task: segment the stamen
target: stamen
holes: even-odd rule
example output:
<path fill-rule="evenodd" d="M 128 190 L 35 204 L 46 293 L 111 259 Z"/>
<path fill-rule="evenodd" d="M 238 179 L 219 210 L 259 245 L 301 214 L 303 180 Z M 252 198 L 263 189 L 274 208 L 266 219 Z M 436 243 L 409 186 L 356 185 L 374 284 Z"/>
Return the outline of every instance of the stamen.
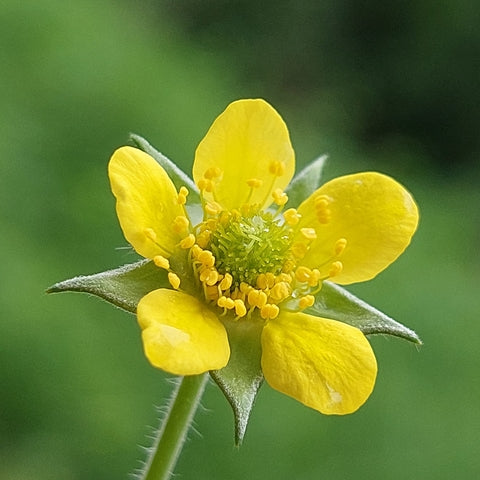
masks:
<path fill-rule="evenodd" d="M 253 307 L 262 308 L 267 302 L 267 296 L 264 291 L 253 289 L 248 293 L 248 297 L 247 297 L 249 305 Z"/>
<path fill-rule="evenodd" d="M 276 161 L 271 161 L 269 165 L 269 172 L 274 175 L 278 177 L 284 175 L 285 171 L 285 165 L 283 162 L 275 160 Z"/>
<path fill-rule="evenodd" d="M 242 317 L 246 315 L 247 311 L 244 301 L 240 299 L 236 299 L 235 301 L 234 299 L 235 312 L 238 317 Z"/>
<path fill-rule="evenodd" d="M 315 297 L 312 295 L 306 295 L 302 297 L 301 297 L 299 301 L 299 305 L 300 309 L 304 309 L 313 306 L 313 305 L 315 301 Z"/>
<path fill-rule="evenodd" d="M 329 277 L 333 277 L 341 273 L 343 269 L 343 265 L 342 262 L 338 261 L 336 261 L 332 263 L 329 271 Z"/>
<path fill-rule="evenodd" d="M 227 272 L 224 277 L 221 281 L 219 285 L 219 288 L 223 291 L 228 290 L 231 286 L 233 282 L 233 278 L 231 274 Z"/>
<path fill-rule="evenodd" d="M 205 171 L 204 176 L 206 179 L 211 180 L 215 178 L 217 178 L 221 176 L 223 172 L 222 171 L 219 167 L 215 166 L 214 167 L 210 167 Z"/>
<path fill-rule="evenodd" d="M 207 192 L 211 193 L 213 191 L 214 187 L 214 185 L 212 181 L 208 179 L 203 178 L 198 180 L 197 185 L 198 187 L 201 192 Z"/>
<path fill-rule="evenodd" d="M 280 282 L 273 286 L 270 292 L 269 299 L 274 303 L 279 303 L 286 299 L 291 293 L 291 289 L 290 285 L 286 282 Z"/>
<path fill-rule="evenodd" d="M 155 231 L 151 228 L 145 228 L 144 231 L 144 235 L 150 240 L 155 243 L 157 243 L 157 235 Z"/>
<path fill-rule="evenodd" d="M 329 198 L 325 195 L 320 195 L 314 199 L 314 204 L 316 211 L 317 220 L 322 224 L 326 224 L 330 221 L 331 217 L 331 211 L 328 207 L 330 202 Z"/>
<path fill-rule="evenodd" d="M 175 273 L 171 272 L 168 273 L 168 278 L 169 282 L 174 289 L 177 291 L 180 285 L 180 278 Z"/>
<path fill-rule="evenodd" d="M 182 215 L 176 217 L 173 223 L 173 229 L 177 234 L 181 235 L 187 232 L 189 227 L 190 223 L 187 217 Z"/>
<path fill-rule="evenodd" d="M 263 319 L 273 319 L 277 317 L 279 313 L 279 308 L 277 305 L 273 304 L 265 304 L 260 310 L 260 314 Z"/>
<path fill-rule="evenodd" d="M 301 259 L 305 256 L 308 250 L 308 246 L 301 242 L 297 242 L 293 244 L 291 248 L 291 252 L 296 258 Z"/>
<path fill-rule="evenodd" d="M 206 229 L 198 234 L 196 239 L 197 243 L 200 247 L 205 248 L 207 247 L 210 241 L 211 236 L 211 232 L 210 231 Z"/>
<path fill-rule="evenodd" d="M 205 212 L 213 216 L 218 215 L 221 211 L 222 207 L 217 202 L 211 201 L 205 204 L 204 208 Z"/>
<path fill-rule="evenodd" d="M 292 208 L 291 208 L 282 213 L 286 224 L 290 226 L 294 226 L 297 225 L 301 217 L 300 213 L 299 215 L 296 209 Z"/>
<path fill-rule="evenodd" d="M 312 270 L 307 267 L 303 266 L 299 266 L 296 270 L 295 272 L 295 276 L 296 280 L 302 283 L 306 283 L 307 282 L 311 279 L 313 274 Z"/>
<path fill-rule="evenodd" d="M 188 249 L 192 247 L 195 243 L 195 237 L 193 234 L 189 234 L 187 237 L 183 238 L 180 242 L 180 247 L 183 249 Z"/>
<path fill-rule="evenodd" d="M 187 197 L 189 193 L 188 189 L 184 186 L 182 186 L 179 191 L 177 199 L 177 203 L 181 205 L 185 205 Z"/>
<path fill-rule="evenodd" d="M 197 259 L 200 262 L 206 267 L 212 268 L 215 264 L 215 258 L 212 253 L 208 250 L 202 250 L 198 255 Z"/>
<path fill-rule="evenodd" d="M 248 179 L 246 182 L 249 187 L 253 189 L 261 187 L 263 183 L 263 181 L 259 179 L 255 178 L 250 178 L 252 179 Z"/>
<path fill-rule="evenodd" d="M 167 270 L 171 269 L 170 268 L 169 260 L 165 257 L 161 255 L 158 255 L 153 258 L 153 260 L 154 262 L 157 267 Z"/>
<path fill-rule="evenodd" d="M 256 282 L 257 287 L 262 290 L 265 290 L 270 288 L 274 286 L 275 281 L 275 277 L 272 273 L 268 272 L 269 273 L 263 274 L 263 273 L 258 276 Z"/>
<path fill-rule="evenodd" d="M 282 189 L 278 188 L 272 192 L 272 196 L 274 200 L 275 204 L 279 205 L 277 206 L 282 206 L 286 204 L 288 200 L 288 196 L 284 193 Z"/>

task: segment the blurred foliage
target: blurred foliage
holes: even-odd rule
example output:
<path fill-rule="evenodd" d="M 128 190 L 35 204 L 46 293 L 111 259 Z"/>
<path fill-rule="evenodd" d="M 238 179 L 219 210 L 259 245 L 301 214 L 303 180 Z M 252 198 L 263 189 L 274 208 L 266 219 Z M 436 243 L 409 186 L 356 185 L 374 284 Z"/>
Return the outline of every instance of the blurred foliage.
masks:
<path fill-rule="evenodd" d="M 480 425 L 478 365 L 480 259 L 477 252 L 480 236 L 478 149 L 478 101 L 473 53 L 478 50 L 478 28 L 473 28 L 476 3 L 420 1 L 379 6 L 372 2 L 201 2 L 153 2 L 73 0 L 3 1 L 0 9 L 0 221 L 1 306 L 0 337 L 0 478 L 11 480 L 119 479 L 138 468 L 148 437 L 159 414 L 152 405 L 162 405 L 172 388 L 165 375 L 149 366 L 144 358 L 134 317 L 82 295 L 45 296 L 44 289 L 60 279 L 112 268 L 138 259 L 126 246 L 116 219 L 105 168 L 112 150 L 125 143 L 131 130 L 141 134 L 189 172 L 195 147 L 217 114 L 234 98 L 263 95 L 281 112 L 290 128 L 300 164 L 328 150 L 327 177 L 364 169 L 380 169 L 395 176 L 415 194 L 422 212 L 421 227 L 406 255 L 375 280 L 351 290 L 419 332 L 425 344 L 419 352 L 406 342 L 378 337 L 372 339 L 381 370 L 373 397 L 357 414 L 346 417 L 325 417 L 263 386 L 242 449 L 234 449 L 231 411 L 216 388 L 209 387 L 195 428 L 177 469 L 183 478 L 278 479 L 418 478 L 427 479 L 474 478 L 480 470 L 477 442 Z M 453 178 L 444 173 L 446 157 L 460 167 Z"/>
<path fill-rule="evenodd" d="M 480 120 L 480 91 L 478 87 L 478 59 L 480 55 L 480 30 L 477 26 L 480 10 L 476 0 L 443 1 L 413 0 L 393 3 L 379 0 L 350 1 L 310 0 L 299 3 L 291 0 L 269 0 L 254 2 L 249 0 L 211 1 L 192 1 L 169 2 L 171 17 L 181 25 L 194 43 L 231 58 L 233 67 L 243 82 L 262 84 L 270 93 L 282 95 L 285 102 L 305 111 L 312 125 L 318 125 L 321 129 L 356 138 L 368 149 L 396 149 L 401 142 L 425 154 L 417 160 L 449 174 L 480 160 L 480 137 L 477 130 Z"/>

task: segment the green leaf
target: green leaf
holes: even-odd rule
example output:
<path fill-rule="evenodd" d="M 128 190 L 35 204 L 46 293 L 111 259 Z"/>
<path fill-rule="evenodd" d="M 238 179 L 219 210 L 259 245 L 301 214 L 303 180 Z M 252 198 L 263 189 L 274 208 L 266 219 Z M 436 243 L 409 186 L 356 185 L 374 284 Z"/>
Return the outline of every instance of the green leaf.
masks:
<path fill-rule="evenodd" d="M 419 345 L 423 343 L 416 333 L 412 330 L 391 318 L 365 302 L 356 297 L 338 285 L 325 281 L 320 291 L 316 296 L 314 305 L 307 310 L 307 312 L 317 316 L 337 320 L 351 325 L 361 330 L 365 335 L 378 334 L 384 334 L 399 337 Z"/>
<path fill-rule="evenodd" d="M 76 292 L 82 292 L 95 295 L 129 312 L 134 313 L 141 298 L 151 291 L 160 288 L 171 288 L 168 280 L 166 271 L 157 267 L 151 260 L 143 260 L 132 264 L 126 265 L 113 270 L 86 276 L 80 276 L 57 283 L 47 289 L 47 293 L 57 293 L 69 291 Z"/>
<path fill-rule="evenodd" d="M 226 319 L 224 323 L 228 333 L 231 351 L 231 355 L 228 365 L 223 369 L 210 372 L 212 377 L 216 382 L 228 400 L 233 410 L 235 421 L 235 442 L 237 446 L 242 442 L 257 393 L 263 381 L 263 376 L 261 368 L 261 349 L 260 336 L 264 324 L 261 320 L 249 322 L 236 321 L 232 319 Z"/>
<path fill-rule="evenodd" d="M 312 193 L 319 187 L 323 168 L 327 159 L 327 155 L 323 155 L 309 164 L 293 178 L 292 182 L 288 186 L 285 191 L 289 199 L 289 205 L 297 207 Z"/>
<path fill-rule="evenodd" d="M 184 172 L 173 162 L 164 155 L 155 149 L 149 142 L 139 135 L 131 133 L 130 138 L 136 146 L 154 158 L 164 169 L 167 173 L 177 189 L 178 191 L 181 186 L 186 186 L 189 191 L 189 195 L 188 199 L 189 203 L 201 204 L 200 200 L 199 191 L 196 185 L 190 177 Z"/>

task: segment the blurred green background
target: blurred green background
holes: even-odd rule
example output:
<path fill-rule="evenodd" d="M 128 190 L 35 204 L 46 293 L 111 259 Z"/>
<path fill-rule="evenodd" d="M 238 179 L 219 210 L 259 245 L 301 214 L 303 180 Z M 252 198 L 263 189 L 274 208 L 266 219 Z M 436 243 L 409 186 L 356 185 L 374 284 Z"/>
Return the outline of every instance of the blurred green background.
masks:
<path fill-rule="evenodd" d="M 480 281 L 479 104 L 478 71 L 480 54 L 479 5 L 475 0 L 384 2 L 379 1 L 183 1 L 3 0 L 0 9 L 0 263 L 1 267 L 0 382 L 0 478 L 11 480 L 123 479 L 139 467 L 162 404 L 172 388 L 167 375 L 150 367 L 143 356 L 135 318 L 98 300 L 75 294 L 45 296 L 44 289 L 57 281 L 135 261 L 119 229 L 105 171 L 110 152 L 127 141 L 129 131 L 141 134 L 189 172 L 195 147 L 215 117 L 235 98 L 264 97 L 277 108 L 288 124 L 300 167 L 323 152 L 331 155 L 324 178 L 364 170 L 379 170 L 394 176 L 414 193 L 422 213 L 421 226 L 405 256 L 372 282 L 352 287 L 353 292 L 417 331 L 426 344 L 420 349 L 394 338 L 372 337 L 380 368 L 376 389 L 367 404 L 353 416 L 325 417 L 264 386 L 261 390 L 243 446 L 234 449 L 232 416 L 227 403 L 214 385 L 210 385 L 176 471 L 185 479 L 471 479 L 480 473 L 479 289 Z"/>

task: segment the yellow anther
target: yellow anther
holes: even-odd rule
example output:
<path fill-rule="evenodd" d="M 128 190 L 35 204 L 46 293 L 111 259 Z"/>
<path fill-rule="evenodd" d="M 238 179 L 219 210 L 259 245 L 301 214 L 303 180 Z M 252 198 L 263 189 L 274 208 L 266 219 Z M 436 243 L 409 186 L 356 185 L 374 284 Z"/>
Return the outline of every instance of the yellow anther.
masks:
<path fill-rule="evenodd" d="M 267 300 L 267 296 L 264 291 L 254 289 L 252 288 L 248 294 L 247 300 L 248 298 L 248 300 L 249 305 L 254 307 L 261 308 L 266 304 Z"/>
<path fill-rule="evenodd" d="M 313 305 L 315 301 L 315 297 L 312 295 L 307 295 L 302 297 L 301 297 L 299 301 L 299 305 L 300 309 L 304 309 L 313 306 Z"/>
<path fill-rule="evenodd" d="M 299 266 L 296 270 L 295 272 L 295 276 L 296 280 L 302 283 L 304 283 L 308 282 L 312 278 L 313 274 L 312 270 L 307 267 L 303 266 Z"/>
<path fill-rule="evenodd" d="M 275 282 L 275 276 L 273 273 L 269 272 L 264 275 L 266 275 L 267 285 L 268 288 L 272 288 L 274 286 Z"/>
<path fill-rule="evenodd" d="M 292 254 L 297 258 L 299 259 L 303 258 L 306 254 L 308 250 L 308 248 L 306 244 L 299 242 L 297 242 L 292 245 L 291 250 Z"/>
<path fill-rule="evenodd" d="M 197 185 L 200 191 L 212 192 L 214 187 L 213 182 L 210 180 L 203 178 L 198 180 Z"/>
<path fill-rule="evenodd" d="M 217 178 L 221 176 L 222 174 L 222 170 L 218 167 L 214 166 L 209 168 L 205 171 L 204 176 L 206 179 L 211 180 L 214 178 Z"/>
<path fill-rule="evenodd" d="M 328 197 L 325 195 L 318 195 L 314 200 L 314 204 L 315 208 L 319 209 L 324 208 L 328 206 L 330 201 L 329 202 L 329 197 Z"/>
<path fill-rule="evenodd" d="M 248 295 L 249 291 L 253 288 L 252 286 L 245 282 L 241 282 L 240 285 L 240 291 L 246 295 Z"/>
<path fill-rule="evenodd" d="M 308 240 L 314 240 L 318 237 L 314 228 L 301 228 L 300 231 L 303 236 Z"/>
<path fill-rule="evenodd" d="M 286 282 L 280 282 L 273 286 L 273 287 L 270 291 L 269 299 L 274 303 L 279 303 L 287 298 L 291 293 L 291 289 L 290 285 Z"/>
<path fill-rule="evenodd" d="M 188 189 L 184 186 L 182 186 L 178 194 L 177 200 L 178 204 L 183 205 L 186 203 L 186 200 L 189 193 Z"/>
<path fill-rule="evenodd" d="M 204 207 L 205 211 L 206 212 L 211 215 L 218 215 L 221 211 L 222 207 L 217 203 L 212 201 L 207 203 L 206 203 Z"/>
<path fill-rule="evenodd" d="M 317 220 L 318 220 L 320 224 L 326 224 L 330 222 L 331 218 L 331 213 L 330 209 L 326 209 L 326 210 L 319 212 L 317 210 Z"/>
<path fill-rule="evenodd" d="M 215 285 L 218 282 L 219 278 L 219 274 L 217 270 L 213 269 L 211 270 L 210 270 L 208 275 L 205 281 L 206 285 L 211 286 Z"/>
<path fill-rule="evenodd" d="M 267 283 L 265 274 L 260 274 L 257 278 L 256 282 L 256 286 L 261 290 L 263 290 L 267 289 Z"/>
<path fill-rule="evenodd" d="M 308 281 L 309 286 L 312 287 L 313 287 L 317 286 L 320 281 L 321 277 L 320 271 L 317 269 L 313 269 L 311 272 L 312 274 L 309 280 Z"/>
<path fill-rule="evenodd" d="M 235 312 L 238 317 L 242 317 L 246 315 L 247 311 L 245 304 L 243 301 L 244 300 L 237 299 L 235 301 L 234 299 Z"/>
<path fill-rule="evenodd" d="M 197 243 L 201 248 L 205 248 L 208 246 L 211 236 L 211 232 L 208 230 L 204 230 L 197 235 Z"/>
<path fill-rule="evenodd" d="M 329 271 L 329 277 L 333 277 L 339 274 L 340 274 L 343 269 L 343 265 L 342 262 L 338 261 L 336 261 L 332 263 Z"/>
<path fill-rule="evenodd" d="M 155 231 L 151 228 L 145 228 L 143 232 L 146 237 L 153 242 L 156 243 L 157 239 L 157 235 Z"/>
<path fill-rule="evenodd" d="M 185 216 L 177 216 L 174 221 L 173 224 L 173 228 L 174 232 L 181 235 L 187 232 L 189 227 L 189 221 L 187 217 Z"/>
<path fill-rule="evenodd" d="M 294 226 L 297 225 L 301 217 L 300 213 L 299 215 L 296 209 L 292 208 L 291 208 L 282 213 L 286 224 L 290 226 Z"/>
<path fill-rule="evenodd" d="M 235 303 L 233 299 L 228 297 L 227 297 L 225 301 L 225 308 L 226 308 L 230 310 L 234 308 L 235 307 Z"/>
<path fill-rule="evenodd" d="M 271 161 L 269 165 L 269 172 L 274 175 L 279 177 L 285 174 L 285 165 L 283 162 L 279 161 Z"/>
<path fill-rule="evenodd" d="M 331 211 L 328 207 L 330 202 L 329 198 L 325 195 L 320 195 L 314 199 L 314 204 L 316 211 L 316 215 L 318 220 L 320 224 L 325 224 L 329 222 L 331 217 Z"/>
<path fill-rule="evenodd" d="M 157 267 L 167 270 L 169 270 L 170 267 L 169 260 L 165 257 L 161 255 L 158 255 L 153 258 L 153 260 L 154 262 Z"/>
<path fill-rule="evenodd" d="M 180 247 L 184 249 L 190 249 L 195 243 L 195 237 L 193 234 L 189 234 L 187 237 L 183 238 L 180 242 Z"/>
<path fill-rule="evenodd" d="M 169 282 L 174 289 L 176 290 L 179 288 L 180 284 L 180 278 L 175 273 L 171 272 L 168 273 L 168 278 Z"/>
<path fill-rule="evenodd" d="M 219 288 L 223 291 L 228 290 L 231 286 L 233 282 L 233 278 L 231 274 L 227 272 L 224 277 L 221 281 L 219 285 Z"/>
<path fill-rule="evenodd" d="M 206 299 L 210 301 L 215 301 L 217 300 L 219 296 L 217 287 L 215 286 L 204 285 L 204 294 Z"/>
<path fill-rule="evenodd" d="M 211 231 L 213 231 L 216 229 L 217 225 L 217 220 L 212 218 L 213 219 L 208 219 L 205 223 L 207 229 Z"/>
<path fill-rule="evenodd" d="M 288 200 L 288 196 L 287 195 L 282 189 L 278 188 L 272 192 L 272 196 L 274 201 L 278 206 L 282 206 L 286 204 Z"/>
<path fill-rule="evenodd" d="M 279 283 L 280 282 L 284 282 L 291 283 L 292 281 L 292 277 L 290 274 L 286 273 L 281 273 L 275 277 L 275 284 Z"/>
<path fill-rule="evenodd" d="M 225 308 L 229 310 L 233 309 L 235 305 L 233 300 L 231 298 L 224 296 L 220 296 L 217 301 L 217 305 L 222 308 Z"/>
<path fill-rule="evenodd" d="M 263 319 L 273 319 L 277 317 L 279 313 L 279 308 L 277 305 L 273 304 L 265 304 L 260 310 L 260 314 Z"/>
<path fill-rule="evenodd" d="M 247 185 L 252 188 L 257 188 L 261 187 L 263 183 L 262 180 L 255 178 L 251 178 L 246 181 Z"/>
<path fill-rule="evenodd" d="M 341 238 L 339 239 L 338 239 L 335 245 L 335 255 L 337 255 L 338 256 L 342 254 L 345 249 L 347 244 L 347 240 L 345 238 Z"/>
<path fill-rule="evenodd" d="M 192 246 L 191 251 L 192 257 L 197 260 L 198 260 L 198 256 L 204 251 L 199 245 L 196 244 Z"/>
<path fill-rule="evenodd" d="M 197 259 L 200 262 L 206 267 L 213 267 L 215 263 L 215 258 L 212 253 L 208 250 L 202 250 L 198 255 Z"/>
<path fill-rule="evenodd" d="M 256 286 L 261 290 L 265 290 L 271 288 L 272 288 L 275 283 L 275 276 L 271 273 L 269 272 L 265 274 L 260 274 L 257 278 L 256 282 Z"/>
<path fill-rule="evenodd" d="M 295 269 L 296 265 L 296 263 L 291 259 L 287 259 L 284 264 L 282 268 L 282 272 L 289 274 L 289 272 L 291 272 Z"/>
<path fill-rule="evenodd" d="M 209 277 L 210 273 L 212 270 L 213 269 L 203 266 L 200 268 L 199 278 L 202 283 L 206 283 L 206 282 Z"/>

